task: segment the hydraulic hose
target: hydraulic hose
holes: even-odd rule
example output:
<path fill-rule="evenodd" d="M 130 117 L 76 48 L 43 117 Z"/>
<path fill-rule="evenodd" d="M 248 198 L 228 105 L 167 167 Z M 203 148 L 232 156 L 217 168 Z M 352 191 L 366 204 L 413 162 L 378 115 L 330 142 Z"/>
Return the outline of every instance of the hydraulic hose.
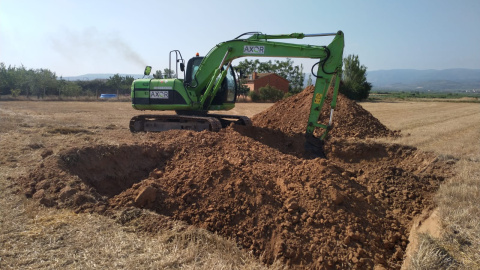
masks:
<path fill-rule="evenodd" d="M 325 49 L 326 53 L 327 54 L 325 58 L 316 63 L 312 66 L 311 71 L 312 75 L 317 78 L 323 78 L 323 76 L 317 76 L 313 71 L 315 66 L 318 65 L 321 67 L 323 73 L 328 74 L 333 74 L 336 72 L 327 72 L 324 67 L 327 60 L 329 59 L 330 55 L 330 50 L 325 46 L 322 47 Z"/>

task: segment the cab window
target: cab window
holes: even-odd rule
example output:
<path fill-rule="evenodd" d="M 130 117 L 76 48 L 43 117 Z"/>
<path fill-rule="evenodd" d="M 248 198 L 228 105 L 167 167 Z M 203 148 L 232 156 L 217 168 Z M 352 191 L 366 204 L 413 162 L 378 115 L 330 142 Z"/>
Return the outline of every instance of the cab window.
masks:
<path fill-rule="evenodd" d="M 195 75 L 203 59 L 203 57 L 194 57 L 190 59 L 187 64 L 187 70 L 186 74 L 185 83 L 194 83 L 195 81 Z"/>
<path fill-rule="evenodd" d="M 234 71 L 232 67 L 230 67 L 225 78 L 226 83 L 227 93 L 226 102 L 234 102 L 236 98 L 236 92 L 237 84 L 236 83 Z"/>

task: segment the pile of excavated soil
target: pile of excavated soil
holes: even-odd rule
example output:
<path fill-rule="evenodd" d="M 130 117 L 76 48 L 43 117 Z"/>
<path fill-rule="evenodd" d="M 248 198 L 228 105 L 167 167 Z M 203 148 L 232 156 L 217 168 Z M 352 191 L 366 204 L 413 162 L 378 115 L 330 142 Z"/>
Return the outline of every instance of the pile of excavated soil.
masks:
<path fill-rule="evenodd" d="M 69 150 L 45 157 L 42 163 L 22 180 L 27 194 L 48 206 L 69 207 L 79 211 L 110 213 L 114 210 L 136 207 L 150 209 L 162 216 L 188 223 L 236 240 L 238 244 L 260 256 L 268 263 L 278 259 L 291 266 L 327 268 L 370 268 L 378 264 L 393 269 L 400 267 L 408 237 L 408 231 L 412 217 L 431 204 L 431 196 L 446 175 L 448 166 L 434 157 L 406 146 L 338 141 L 329 145 L 330 159 L 303 159 L 278 151 L 229 128 L 221 133 L 178 131 L 172 131 L 151 135 L 151 143 L 114 146 L 101 145 Z M 144 229 L 154 231 L 158 223 L 145 220 Z"/>
<path fill-rule="evenodd" d="M 360 105 L 341 94 L 338 94 L 336 106 L 333 117 L 333 124 L 332 128 L 329 132 L 329 136 L 336 139 L 343 138 L 372 138 L 394 136 L 398 136 L 400 131 L 393 131 L 389 129 L 384 125 L 369 112 L 364 109 Z M 278 130 L 288 134 L 304 133 L 306 129 L 312 101 L 314 86 L 309 86 L 300 93 L 284 100 L 280 101 L 268 109 L 254 116 L 251 120 L 255 126 Z M 330 116 L 330 109 L 331 95 L 326 100 L 321 114 L 319 120 L 320 123 L 327 124 Z"/>
<path fill-rule="evenodd" d="M 242 127 L 232 126 L 218 133 L 182 131 L 172 131 L 148 134 L 135 142 L 119 145 L 93 145 L 88 147 L 67 149 L 59 153 L 44 152 L 42 163 L 20 180 L 27 195 L 50 207 L 67 207 L 79 212 L 95 212 L 113 216 L 124 210 L 123 219 L 128 221 L 128 215 L 140 207 L 157 213 L 148 219 L 144 216 L 136 221 L 143 230 L 154 231 L 167 227 L 170 220 L 181 220 L 188 224 L 206 229 L 232 239 L 267 263 L 279 260 L 294 268 L 337 269 L 365 269 L 381 266 L 390 269 L 400 268 L 408 241 L 408 231 L 413 217 L 432 204 L 431 196 L 449 173 L 450 165 L 430 154 L 421 152 L 411 147 L 358 141 L 353 139 L 331 140 L 325 146 L 329 159 L 307 159 L 299 152 L 303 144 L 297 144 L 298 135 L 262 127 Z M 293 114 L 284 114 L 283 119 L 295 118 Z M 299 97 L 294 97 L 292 104 L 300 104 Z M 342 111 L 352 107 L 348 106 L 337 113 L 341 117 Z"/>

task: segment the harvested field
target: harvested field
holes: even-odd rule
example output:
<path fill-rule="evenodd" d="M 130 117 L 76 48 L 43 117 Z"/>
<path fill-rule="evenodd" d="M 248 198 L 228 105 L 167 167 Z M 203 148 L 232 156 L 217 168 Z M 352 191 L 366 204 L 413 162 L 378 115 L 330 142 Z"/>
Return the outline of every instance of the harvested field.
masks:
<path fill-rule="evenodd" d="M 8 179 L 21 193 L 47 207 L 71 210 L 81 215 L 100 214 L 110 218 L 123 226 L 133 227 L 140 234 L 156 235 L 166 230 L 186 231 L 192 226 L 210 231 L 233 241 L 244 250 L 249 251 L 264 263 L 282 263 L 290 268 L 361 269 L 380 267 L 399 269 L 403 261 L 413 218 L 427 208 L 433 207 L 433 196 L 441 183 L 451 175 L 454 161 L 421 151 L 415 147 L 363 139 L 389 136 L 398 137 L 399 132 L 390 130 L 370 113 L 357 104 L 340 97 L 335 118 L 336 124 L 326 145 L 328 160 L 310 159 L 303 151 L 302 133 L 306 122 L 299 118 L 304 114 L 299 105 L 310 102 L 307 91 L 277 104 L 253 116 L 254 126 L 249 128 L 232 126 L 218 133 L 182 131 L 172 131 L 161 133 L 129 134 L 127 124 L 129 118 L 138 113 L 128 108 L 128 104 L 95 103 L 87 110 L 79 103 L 72 102 L 67 114 L 31 113 L 42 110 L 43 102 L 18 103 L 27 107 L 16 106 L 1 107 L 2 119 L 10 119 L 3 123 L 2 149 L 6 149 L 0 166 L 11 169 L 20 168 L 23 173 L 11 173 Z M 284 113 L 281 118 L 276 110 Z"/>

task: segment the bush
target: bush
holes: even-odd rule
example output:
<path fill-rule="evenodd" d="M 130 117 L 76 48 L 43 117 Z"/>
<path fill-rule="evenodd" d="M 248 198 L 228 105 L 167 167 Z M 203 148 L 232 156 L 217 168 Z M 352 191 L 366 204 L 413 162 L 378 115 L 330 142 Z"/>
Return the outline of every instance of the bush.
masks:
<path fill-rule="evenodd" d="M 260 95 L 261 100 L 266 101 L 270 101 L 274 102 L 278 101 L 282 99 L 284 95 L 284 92 L 274 87 L 267 84 L 265 87 L 262 87 L 259 89 Z"/>
<path fill-rule="evenodd" d="M 11 89 L 11 96 L 15 98 L 19 96 L 21 92 L 21 90 L 19 89 Z"/>
<path fill-rule="evenodd" d="M 297 93 L 288 92 L 284 94 L 283 99 L 285 99 L 292 96 L 296 94 Z"/>
<path fill-rule="evenodd" d="M 366 81 L 359 83 L 358 83 L 350 81 L 346 82 L 341 83 L 339 88 L 339 92 L 343 94 L 347 97 L 352 100 L 360 100 L 367 99 L 370 93 L 371 87 L 372 87 L 370 83 Z"/>
<path fill-rule="evenodd" d="M 252 92 L 249 92 L 249 95 L 252 101 L 253 102 L 257 102 L 261 101 L 261 99 L 260 94 L 254 91 L 250 91 Z"/>

